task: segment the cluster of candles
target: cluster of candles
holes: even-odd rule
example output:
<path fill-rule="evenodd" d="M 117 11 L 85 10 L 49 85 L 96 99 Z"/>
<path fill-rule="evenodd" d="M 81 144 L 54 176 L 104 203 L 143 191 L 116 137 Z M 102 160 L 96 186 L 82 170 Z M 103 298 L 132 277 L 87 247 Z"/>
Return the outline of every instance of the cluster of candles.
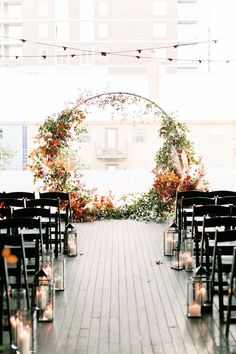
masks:
<path fill-rule="evenodd" d="M 183 251 L 185 252 L 181 253 L 181 256 L 184 268 L 186 269 L 184 270 L 191 272 L 193 270 L 194 264 L 194 258 L 192 254 L 192 252 L 188 251 Z"/>
<path fill-rule="evenodd" d="M 67 244 L 68 256 L 76 256 L 77 254 L 77 250 L 76 237 L 75 239 L 74 235 L 68 235 L 68 240 Z"/>
<path fill-rule="evenodd" d="M 32 330 L 30 321 L 26 321 L 23 314 L 21 313 L 17 313 L 14 317 L 13 314 L 10 318 L 10 322 L 12 330 L 13 338 L 13 343 L 19 351 L 22 354 L 30 354 L 32 349 L 32 344 L 31 340 L 32 336 Z"/>
<path fill-rule="evenodd" d="M 196 282 L 196 283 L 190 285 L 191 288 L 188 290 L 192 292 L 192 294 L 188 296 L 190 297 L 188 307 L 188 317 L 201 317 L 202 306 L 203 306 L 207 298 L 207 290 L 203 283 L 199 282 L 200 283 Z"/>
<path fill-rule="evenodd" d="M 43 277 L 39 279 L 39 283 L 36 289 L 36 304 L 38 311 L 38 320 L 41 321 L 52 321 L 53 319 L 53 290 L 54 292 L 53 283 L 46 278 L 48 277 Z"/>

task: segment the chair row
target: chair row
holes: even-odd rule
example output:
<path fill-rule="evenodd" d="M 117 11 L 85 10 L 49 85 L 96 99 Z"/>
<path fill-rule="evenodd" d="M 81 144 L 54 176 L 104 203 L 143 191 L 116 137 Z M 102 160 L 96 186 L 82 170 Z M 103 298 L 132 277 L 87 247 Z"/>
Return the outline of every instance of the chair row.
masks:
<path fill-rule="evenodd" d="M 194 206 L 220 205 L 223 206 L 236 206 L 236 192 L 228 191 L 229 195 L 221 196 L 216 195 L 214 196 L 209 196 L 210 192 L 206 192 L 192 191 L 193 195 L 189 197 L 189 194 L 182 195 L 178 200 L 176 207 L 176 222 L 180 231 L 189 227 L 193 226 L 191 225 L 193 209 Z M 232 208 L 231 214 L 236 213 L 235 208 Z M 235 195 L 230 195 L 230 193 L 235 193 Z M 205 193 L 205 196 L 200 194 Z"/>
<path fill-rule="evenodd" d="M 43 220 L 43 226 L 46 227 L 46 235 L 45 240 L 48 239 L 51 247 L 53 239 L 55 246 L 55 252 L 62 252 L 62 245 L 63 241 L 65 246 L 65 228 L 71 219 L 71 213 L 70 194 L 65 192 L 47 192 L 39 194 L 40 198 L 27 199 L 32 195 L 30 193 L 22 192 L 17 192 L 13 193 L 4 193 L 4 198 L 0 197 L 0 218 L 8 218 L 13 216 L 26 217 L 35 217 L 40 216 Z M 9 198 L 5 196 L 9 194 Z"/>
<path fill-rule="evenodd" d="M 236 216 L 223 216 L 225 215 L 218 216 L 212 215 L 214 216 L 205 215 L 199 229 L 196 221 L 194 234 L 195 249 L 196 263 L 205 268 L 210 280 L 211 288 L 211 306 L 213 303 L 213 297 L 217 294 L 219 301 L 219 318 L 223 323 L 225 320 L 225 311 L 226 313 L 226 333 L 228 336 L 229 330 L 229 324 L 233 321 L 231 316 L 232 310 L 236 310 L 236 307 L 232 305 L 232 302 L 229 296 L 234 284 L 229 285 L 230 275 L 234 274 L 235 279 L 235 259 L 234 248 L 236 248 Z M 235 288 L 233 292 L 235 295 Z"/>

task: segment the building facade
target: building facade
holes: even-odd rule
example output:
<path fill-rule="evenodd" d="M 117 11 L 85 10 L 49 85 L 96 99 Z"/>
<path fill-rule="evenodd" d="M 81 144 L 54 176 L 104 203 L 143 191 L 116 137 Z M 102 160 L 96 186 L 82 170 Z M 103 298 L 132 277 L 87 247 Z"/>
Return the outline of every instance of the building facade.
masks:
<path fill-rule="evenodd" d="M 175 73 L 179 71 L 195 72 L 207 70 L 207 66 L 202 65 L 197 61 L 171 60 L 177 58 L 184 58 L 186 53 L 186 47 L 172 47 L 178 43 L 195 42 L 203 39 L 209 39 L 208 16 L 207 11 L 201 11 L 207 3 L 203 0 L 148 0 L 144 1 L 124 0 L 34 0 L 0 0 L 0 48 L 1 66 L 32 65 L 53 65 L 106 66 L 109 75 L 130 74 L 128 75 L 143 74 L 148 75 L 154 71 L 158 76 L 158 70 L 168 73 Z M 210 51 L 209 46 L 201 47 L 197 46 L 191 49 L 191 58 L 204 54 L 208 58 Z M 139 58 L 142 56 L 155 59 L 147 61 Z M 158 62 L 158 68 L 153 64 Z"/>
<path fill-rule="evenodd" d="M 142 169 L 151 170 L 154 166 L 154 159 L 156 151 L 160 148 L 163 142 L 159 135 L 160 122 L 152 122 L 140 124 L 129 121 L 87 121 L 87 134 L 83 136 L 82 141 L 78 143 L 80 157 L 85 169 L 90 170 L 129 170 Z M 217 170 L 236 169 L 236 121 L 221 121 L 189 121 L 187 125 L 189 130 L 189 138 L 193 143 L 197 155 L 201 157 L 207 170 Z M 35 122 L 0 122 L 0 136 L 2 145 L 10 148 L 15 151 L 15 156 L 7 168 L 11 170 L 27 170 L 28 156 L 34 147 L 34 137 L 36 136 L 39 123 Z"/>

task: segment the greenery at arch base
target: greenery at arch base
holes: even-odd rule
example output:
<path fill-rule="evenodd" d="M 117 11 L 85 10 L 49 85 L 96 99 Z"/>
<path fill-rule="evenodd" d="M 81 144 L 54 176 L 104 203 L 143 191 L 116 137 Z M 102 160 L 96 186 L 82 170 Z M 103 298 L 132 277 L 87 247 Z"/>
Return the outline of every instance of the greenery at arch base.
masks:
<path fill-rule="evenodd" d="M 29 156 L 29 169 L 33 172 L 34 180 L 41 183 L 40 190 L 47 191 L 69 191 L 71 195 L 71 201 L 74 221 L 82 222 L 106 219 L 129 219 L 149 221 L 164 221 L 174 214 L 176 191 L 185 190 L 208 190 L 208 182 L 204 179 L 205 173 L 201 159 L 196 156 L 191 142 L 187 137 L 188 129 L 185 123 L 180 123 L 173 117 L 163 114 L 160 118 L 160 129 L 159 133 L 163 140 L 163 146 L 156 152 L 153 169 L 150 173 L 153 173 L 153 183 L 147 192 L 125 195 L 118 202 L 114 198 L 111 191 L 108 195 L 98 195 L 96 188 L 89 190 L 81 182 L 81 177 L 79 170 L 78 151 L 72 150 L 73 141 L 78 141 L 86 131 L 85 114 L 79 107 L 73 108 L 67 108 L 57 114 L 50 116 L 39 126 L 38 133 L 35 139 L 35 148 Z"/>

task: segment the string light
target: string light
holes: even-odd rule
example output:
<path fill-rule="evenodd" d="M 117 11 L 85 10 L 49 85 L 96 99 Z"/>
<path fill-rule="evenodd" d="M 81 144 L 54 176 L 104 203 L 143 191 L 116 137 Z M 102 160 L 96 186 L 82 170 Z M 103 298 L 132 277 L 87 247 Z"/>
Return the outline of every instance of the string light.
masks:
<path fill-rule="evenodd" d="M 70 50 L 77 51 L 81 52 L 76 54 L 75 53 L 63 55 L 64 54 L 48 55 L 10 55 L 2 55 L 1 58 L 13 58 L 17 59 L 22 58 L 41 58 L 45 59 L 50 58 L 65 57 L 71 58 L 84 56 L 95 55 L 107 56 L 108 54 L 111 55 L 120 56 L 129 58 L 140 59 L 154 60 L 174 62 L 182 61 L 183 62 L 198 62 L 199 64 L 212 62 L 217 63 L 226 63 L 235 62 L 236 60 L 228 59 L 223 60 L 211 59 L 187 59 L 177 58 L 171 57 L 161 58 L 157 56 L 152 56 L 138 55 L 135 53 L 141 54 L 148 51 L 158 51 L 158 49 L 167 49 L 171 48 L 176 49 L 180 47 L 189 46 L 193 46 L 203 44 L 208 44 L 212 43 L 217 44 L 219 40 L 217 39 L 196 42 L 190 42 L 176 43 L 172 45 L 163 46 L 157 47 L 133 49 L 129 50 L 113 51 L 110 52 L 91 50 L 71 47 L 63 45 L 59 45 L 50 43 L 35 41 L 31 41 L 27 39 L 11 37 L 9 36 L 0 35 L 0 37 L 15 40 L 20 40 L 23 44 L 28 43 L 36 44 L 42 46 L 47 46 L 56 48 L 60 48 L 64 51 Z"/>

